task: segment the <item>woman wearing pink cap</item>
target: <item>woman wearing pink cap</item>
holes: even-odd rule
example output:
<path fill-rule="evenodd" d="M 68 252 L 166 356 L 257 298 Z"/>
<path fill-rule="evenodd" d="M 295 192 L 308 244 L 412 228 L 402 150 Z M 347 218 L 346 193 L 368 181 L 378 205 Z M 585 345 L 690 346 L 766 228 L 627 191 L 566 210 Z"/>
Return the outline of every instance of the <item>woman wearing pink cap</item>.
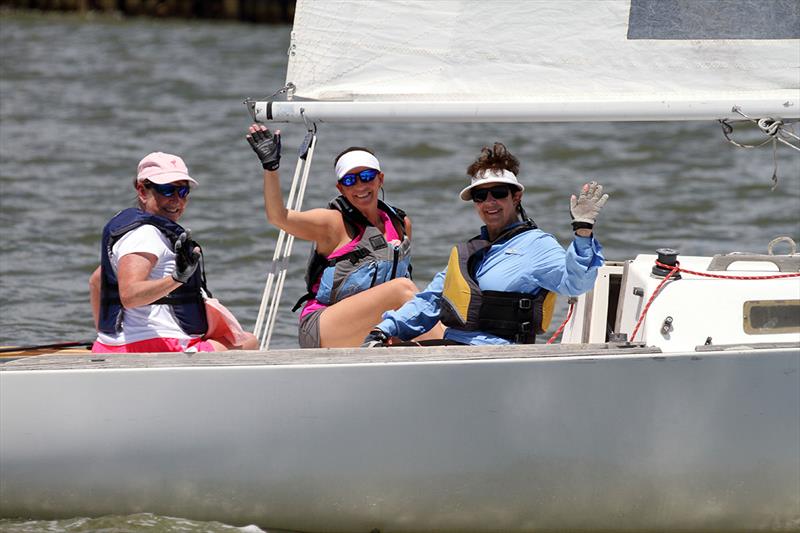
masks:
<path fill-rule="evenodd" d="M 197 185 L 180 156 L 155 151 L 141 160 L 133 183 L 137 194 L 138 207 L 125 209 L 116 214 L 104 227 L 101 248 L 101 264 L 90 277 L 90 297 L 98 335 L 91 351 L 100 353 L 137 352 L 220 351 L 230 349 L 254 349 L 258 343 L 252 334 L 243 332 L 233 316 L 210 298 L 206 283 L 200 247 L 191 237 L 191 232 L 177 224 L 186 208 L 191 188 Z"/>
<path fill-rule="evenodd" d="M 356 347 L 385 311 L 398 308 L 414 296 L 418 289 L 410 279 L 411 221 L 402 210 L 384 203 L 377 197 L 385 179 L 379 161 L 369 149 L 351 146 L 335 159 L 336 187 L 341 195 L 330 202 L 328 209 L 314 209 L 302 212 L 286 209 L 282 198 L 278 172 L 281 146 L 279 130 L 273 134 L 262 125 L 252 124 L 246 138 L 262 163 L 266 216 L 271 223 L 297 238 L 315 242 L 306 273 L 306 294 L 296 303 L 295 310 L 304 304 L 300 317 L 299 340 L 300 347 Z M 427 335 L 432 339 L 441 332 L 435 329 Z"/>

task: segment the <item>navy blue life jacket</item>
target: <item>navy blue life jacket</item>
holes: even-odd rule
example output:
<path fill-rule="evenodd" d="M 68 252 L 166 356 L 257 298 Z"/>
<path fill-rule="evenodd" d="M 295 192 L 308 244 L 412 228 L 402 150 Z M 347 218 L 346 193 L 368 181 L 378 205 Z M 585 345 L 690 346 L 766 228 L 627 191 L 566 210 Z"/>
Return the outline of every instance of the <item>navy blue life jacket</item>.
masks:
<path fill-rule="evenodd" d="M 125 234 L 145 224 L 153 225 L 160 230 L 173 245 L 178 238 L 185 230 L 178 224 L 164 217 L 147 213 L 137 208 L 128 208 L 117 213 L 106 225 L 103 230 L 101 245 L 101 292 L 98 331 L 109 334 L 116 334 L 121 331 L 124 309 L 121 303 L 117 276 L 111 264 L 111 255 L 114 244 Z M 202 256 L 197 269 L 190 279 L 168 295 L 151 304 L 170 305 L 177 321 L 187 335 L 204 335 L 208 328 L 204 301 L 201 289 L 211 296 L 206 287 Z M 190 241 L 190 247 L 198 246 L 196 242 Z"/>
<path fill-rule="evenodd" d="M 363 232 L 361 238 L 354 249 L 340 256 L 330 259 L 318 253 L 315 244 L 312 248 L 305 277 L 307 293 L 298 300 L 293 308 L 295 312 L 305 301 L 315 298 L 322 304 L 331 305 L 343 299 L 398 277 L 411 277 L 410 250 L 411 244 L 405 232 L 405 212 L 378 200 L 378 208 L 387 214 L 402 240 L 397 246 L 387 243 L 382 233 L 370 223 L 366 217 L 346 200 L 342 195 L 330 201 L 328 208 L 340 211 L 350 236 L 355 236 Z"/>

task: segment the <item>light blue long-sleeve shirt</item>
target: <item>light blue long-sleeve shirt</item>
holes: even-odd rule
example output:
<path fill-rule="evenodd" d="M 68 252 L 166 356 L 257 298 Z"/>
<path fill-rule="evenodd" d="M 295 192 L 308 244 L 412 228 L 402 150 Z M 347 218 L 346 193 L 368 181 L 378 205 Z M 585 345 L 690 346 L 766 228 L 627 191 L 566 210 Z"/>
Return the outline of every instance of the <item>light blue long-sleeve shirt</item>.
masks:
<path fill-rule="evenodd" d="M 491 246 L 486 252 L 477 269 L 475 277 L 481 290 L 520 292 L 535 294 L 542 288 L 564 295 L 575 296 L 586 292 L 593 287 L 597 274 L 597 270 L 604 262 L 602 247 L 594 237 L 582 237 L 576 236 L 566 252 L 553 236 L 538 229 L 533 229 L 519 234 L 508 240 Z M 440 306 L 446 273 L 446 269 L 436 274 L 429 285 L 398 310 L 384 313 L 382 321 L 376 326 L 388 335 L 408 340 L 420 335 L 431 329 L 439 320 Z M 447 328 L 444 338 L 467 344 L 509 344 L 509 340 L 484 332 Z M 485 226 L 481 230 L 481 238 L 489 239 Z"/>

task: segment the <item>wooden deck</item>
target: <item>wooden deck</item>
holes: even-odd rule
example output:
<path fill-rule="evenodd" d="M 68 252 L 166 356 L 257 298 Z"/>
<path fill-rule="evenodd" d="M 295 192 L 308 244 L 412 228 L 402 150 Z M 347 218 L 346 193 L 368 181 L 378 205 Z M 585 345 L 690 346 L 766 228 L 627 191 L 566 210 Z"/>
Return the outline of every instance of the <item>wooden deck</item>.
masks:
<path fill-rule="evenodd" d="M 57 349 L 49 348 L 26 348 L 22 347 L 12 351 L 11 347 L 0 347 L 4 350 L 0 355 L 0 363 L 11 360 L 26 357 L 45 355 L 71 356 L 82 355 L 86 355 L 90 353 L 90 347 L 74 347 Z"/>

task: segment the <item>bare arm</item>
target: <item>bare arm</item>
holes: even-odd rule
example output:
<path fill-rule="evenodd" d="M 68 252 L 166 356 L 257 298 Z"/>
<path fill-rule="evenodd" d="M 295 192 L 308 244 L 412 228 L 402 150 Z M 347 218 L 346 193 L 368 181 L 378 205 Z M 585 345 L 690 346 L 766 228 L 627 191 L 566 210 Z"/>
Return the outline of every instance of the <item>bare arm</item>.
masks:
<path fill-rule="evenodd" d="M 297 211 L 288 209 L 284 204 L 280 187 L 278 172 L 264 170 L 264 196 L 265 210 L 268 221 L 275 226 L 300 239 L 314 241 L 326 248 L 325 244 L 333 243 L 331 249 L 343 239 L 345 231 L 341 215 L 336 211 L 328 209 L 314 209 L 306 211 Z"/>
<path fill-rule="evenodd" d="M 316 209 L 302 212 L 291 210 L 286 207 L 282 196 L 278 171 L 279 167 L 281 147 L 280 129 L 273 133 L 263 125 L 255 123 L 249 127 L 246 139 L 262 163 L 263 173 L 263 190 L 266 216 L 269 222 L 297 238 L 318 242 L 318 248 L 334 250 L 335 246 L 347 237 L 341 215 L 330 210 Z"/>
<path fill-rule="evenodd" d="M 147 253 L 129 253 L 120 258 L 117 275 L 119 283 L 120 300 L 124 308 L 132 308 L 150 304 L 167 295 L 182 284 L 169 276 L 155 280 L 149 280 L 148 276 L 157 262 L 157 256 Z"/>
<path fill-rule="evenodd" d="M 101 267 L 97 267 L 91 275 L 89 279 L 89 296 L 95 327 L 97 329 L 99 320 L 100 308 L 101 275 Z"/>

